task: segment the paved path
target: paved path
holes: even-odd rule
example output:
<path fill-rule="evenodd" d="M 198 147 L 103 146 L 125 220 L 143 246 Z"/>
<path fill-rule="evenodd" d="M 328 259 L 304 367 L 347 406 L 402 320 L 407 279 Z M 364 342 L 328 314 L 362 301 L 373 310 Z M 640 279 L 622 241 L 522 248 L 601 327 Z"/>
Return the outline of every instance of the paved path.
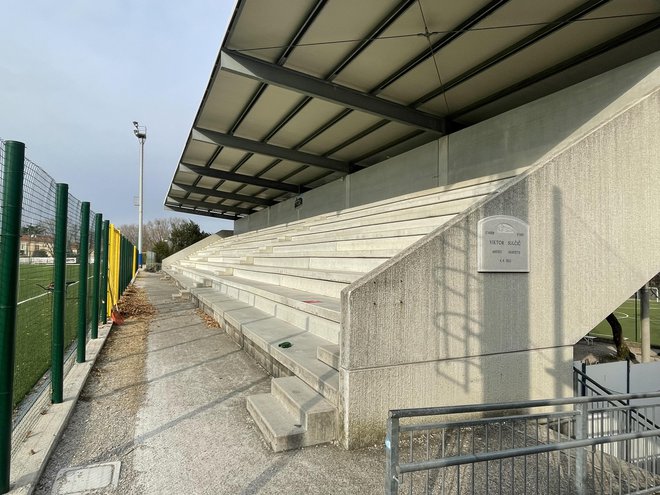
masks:
<path fill-rule="evenodd" d="M 269 450 L 245 408 L 245 396 L 269 391 L 271 378 L 221 330 L 208 327 L 196 314 L 194 306 L 188 301 L 172 299 L 172 294 L 177 293 L 173 283 L 153 274 L 142 273 L 136 284 L 145 288 L 157 312 L 149 327 L 144 377 L 136 377 L 136 382 L 147 383 L 143 401 L 137 412 L 132 445 L 106 446 L 105 452 L 132 453 L 124 458 L 131 483 L 120 483 L 120 493 L 151 494 L 363 494 L 382 493 L 384 454 L 381 447 L 349 452 L 332 445 L 276 454 Z M 97 462 L 119 460 L 108 457 Z"/>

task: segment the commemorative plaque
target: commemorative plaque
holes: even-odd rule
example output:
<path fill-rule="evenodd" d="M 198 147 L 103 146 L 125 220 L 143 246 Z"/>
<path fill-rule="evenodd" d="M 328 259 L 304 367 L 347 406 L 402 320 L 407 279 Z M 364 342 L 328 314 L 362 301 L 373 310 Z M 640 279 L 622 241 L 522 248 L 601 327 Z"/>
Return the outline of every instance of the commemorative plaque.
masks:
<path fill-rule="evenodd" d="M 515 217 L 500 215 L 483 218 L 478 223 L 478 272 L 529 272 L 529 227 L 527 223 Z"/>

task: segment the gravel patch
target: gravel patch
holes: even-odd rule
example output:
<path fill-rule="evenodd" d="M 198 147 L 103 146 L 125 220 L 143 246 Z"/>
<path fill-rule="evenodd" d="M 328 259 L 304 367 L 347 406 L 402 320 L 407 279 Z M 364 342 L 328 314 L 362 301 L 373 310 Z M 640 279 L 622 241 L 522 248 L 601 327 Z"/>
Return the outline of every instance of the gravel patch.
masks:
<path fill-rule="evenodd" d="M 133 483 L 135 475 L 132 468 L 134 452 L 133 441 L 137 414 L 144 399 L 146 388 L 145 377 L 145 355 L 147 347 L 147 335 L 152 312 L 147 305 L 145 315 L 139 316 L 134 298 L 141 299 L 141 304 L 149 304 L 142 291 L 134 289 L 130 312 L 123 325 L 114 326 L 82 392 L 71 419 L 35 490 L 36 494 L 50 494 L 57 474 L 61 469 L 121 460 L 121 475 L 118 489 L 97 490 L 93 493 L 125 493 Z"/>

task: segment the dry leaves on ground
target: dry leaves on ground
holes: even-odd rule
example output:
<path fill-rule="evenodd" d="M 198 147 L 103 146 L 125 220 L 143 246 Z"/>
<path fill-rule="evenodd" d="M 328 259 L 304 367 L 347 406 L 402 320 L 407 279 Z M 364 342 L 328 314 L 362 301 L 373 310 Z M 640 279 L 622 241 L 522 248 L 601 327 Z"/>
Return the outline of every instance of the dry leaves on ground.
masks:
<path fill-rule="evenodd" d="M 214 318 L 207 314 L 202 310 L 198 308 L 197 310 L 196 308 L 196 313 L 205 323 L 208 328 L 220 328 L 219 324 Z"/>
<path fill-rule="evenodd" d="M 131 285 L 125 291 L 118 303 L 118 307 L 123 316 L 133 317 L 148 316 L 154 315 L 156 311 L 149 301 L 144 289 Z"/>

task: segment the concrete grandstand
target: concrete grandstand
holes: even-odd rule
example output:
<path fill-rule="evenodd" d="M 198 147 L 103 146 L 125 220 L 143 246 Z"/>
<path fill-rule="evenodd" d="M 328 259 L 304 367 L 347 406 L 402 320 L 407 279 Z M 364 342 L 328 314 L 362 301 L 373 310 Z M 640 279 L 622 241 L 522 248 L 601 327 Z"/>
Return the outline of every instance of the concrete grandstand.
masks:
<path fill-rule="evenodd" d="M 236 236 L 212 236 L 164 261 L 164 270 L 274 377 L 270 394 L 251 396 L 246 405 L 274 451 L 337 440 L 347 449 L 383 440 L 388 409 L 571 396 L 573 345 L 659 271 L 660 149 L 660 13 L 656 1 L 445 1 L 285 2 L 239 0 L 164 204 L 174 210 L 234 220 Z M 486 251 L 480 221 L 503 215 L 528 226 L 521 249 L 507 252 L 525 259 L 523 269 L 482 264 Z"/>

